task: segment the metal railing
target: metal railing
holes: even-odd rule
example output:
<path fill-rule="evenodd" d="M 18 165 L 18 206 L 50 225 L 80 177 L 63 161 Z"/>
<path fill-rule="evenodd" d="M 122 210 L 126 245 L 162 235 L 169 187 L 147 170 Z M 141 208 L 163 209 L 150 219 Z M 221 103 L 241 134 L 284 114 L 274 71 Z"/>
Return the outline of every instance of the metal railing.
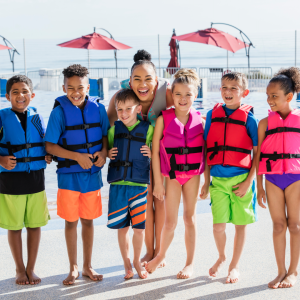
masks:
<path fill-rule="evenodd" d="M 161 77 L 162 78 L 172 78 L 172 74 L 173 76 L 177 71 L 181 69 L 182 68 L 174 67 L 169 67 L 171 68 L 166 67 L 162 67 L 160 68 L 156 68 L 157 76 Z M 195 67 L 184 67 L 190 69 L 195 69 L 193 70 L 197 71 L 197 68 Z"/>
<path fill-rule="evenodd" d="M 130 74 L 129 72 L 129 68 L 118 68 L 116 71 L 116 68 L 89 68 L 89 78 L 129 78 Z"/>
<path fill-rule="evenodd" d="M 16 75 L 25 75 L 25 72 L 15 72 L 13 73 L 8 73 L 0 74 L 0 78 L 4 79 L 8 79 Z"/>

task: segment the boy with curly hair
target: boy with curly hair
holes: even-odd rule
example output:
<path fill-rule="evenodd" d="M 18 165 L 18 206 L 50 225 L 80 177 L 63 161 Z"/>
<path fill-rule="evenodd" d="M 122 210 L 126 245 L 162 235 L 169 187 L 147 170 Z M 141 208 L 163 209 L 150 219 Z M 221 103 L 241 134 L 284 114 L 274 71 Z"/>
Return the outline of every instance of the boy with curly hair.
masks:
<path fill-rule="evenodd" d="M 106 162 L 107 150 L 107 134 L 109 127 L 109 123 L 105 108 L 96 98 L 88 96 L 89 89 L 88 70 L 80 65 L 74 64 L 63 70 L 64 78 L 63 90 L 67 94 L 57 98 L 50 116 L 45 137 L 47 151 L 57 157 L 58 192 L 57 197 L 57 214 L 65 220 L 65 235 L 70 265 L 70 271 L 68 277 L 62 282 L 66 285 L 72 285 L 79 276 L 77 261 L 77 226 L 79 217 L 82 225 L 83 255 L 83 264 L 82 275 L 86 276 L 95 281 L 102 280 L 103 276 L 94 271 L 91 264 L 92 251 L 94 234 L 93 220 L 102 215 L 102 206 L 100 190 L 103 185 L 102 180 L 101 169 Z"/>

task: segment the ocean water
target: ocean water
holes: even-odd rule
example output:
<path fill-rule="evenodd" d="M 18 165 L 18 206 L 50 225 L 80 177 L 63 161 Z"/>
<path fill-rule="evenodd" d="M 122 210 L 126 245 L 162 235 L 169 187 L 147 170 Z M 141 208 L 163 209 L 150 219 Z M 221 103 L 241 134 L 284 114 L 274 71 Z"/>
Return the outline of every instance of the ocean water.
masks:
<path fill-rule="evenodd" d="M 57 97 L 62 95 L 61 91 L 56 92 L 36 91 L 36 96 L 30 105 L 36 107 L 39 113 L 43 116 L 46 126 L 54 103 L 54 101 Z M 52 162 L 47 168 L 45 173 L 46 183 L 46 189 L 49 208 L 52 218 L 56 216 L 56 200 L 57 190 L 56 163 Z M 268 107 L 266 99 L 266 94 L 262 93 L 251 93 L 245 98 L 244 103 L 254 106 L 254 113 L 257 119 L 259 120 L 267 116 L 268 112 Z M 208 97 L 204 99 L 197 99 L 194 104 L 194 108 L 199 111 L 204 117 L 208 110 L 212 109 L 215 104 L 222 101 L 220 93 L 208 93 Z M 107 212 L 107 208 L 109 185 L 106 180 L 107 175 L 108 159 L 106 164 L 102 170 L 102 174 L 104 186 L 101 191 L 103 203 L 103 213 Z M 0 109 L 10 107 L 10 103 L 4 98 L 0 98 Z M 102 101 L 106 108 L 108 107 L 110 97 L 116 92 L 111 90 L 108 98 Z M 297 108 L 297 103 L 294 97 L 292 103 L 293 107 Z"/>

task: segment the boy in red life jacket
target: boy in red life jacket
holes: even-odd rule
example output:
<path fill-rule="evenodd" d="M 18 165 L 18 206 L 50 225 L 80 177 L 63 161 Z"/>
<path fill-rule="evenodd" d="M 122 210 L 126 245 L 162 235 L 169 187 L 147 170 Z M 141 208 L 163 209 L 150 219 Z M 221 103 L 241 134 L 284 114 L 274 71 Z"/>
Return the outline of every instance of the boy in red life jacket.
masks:
<path fill-rule="evenodd" d="M 235 225 L 235 238 L 233 256 L 230 264 L 226 283 L 234 283 L 238 281 L 239 277 L 239 263 L 246 237 L 246 225 L 256 221 L 256 197 L 254 180 L 255 174 L 255 164 L 252 163 L 256 156 L 258 139 L 257 133 L 258 121 L 254 116 L 250 105 L 242 104 L 242 99 L 246 97 L 249 93 L 247 86 L 247 78 L 243 73 L 233 72 L 224 75 L 222 78 L 221 93 L 224 104 L 220 103 L 207 113 L 206 123 L 204 137 L 206 141 L 207 153 L 207 163 L 210 167 L 210 173 L 212 177 L 212 181 L 210 186 L 205 185 L 202 191 L 201 198 L 205 199 L 209 190 L 211 198 L 211 206 L 213 218 L 213 229 L 215 241 L 219 254 L 219 258 L 209 271 L 210 276 L 216 277 L 226 259 L 225 251 L 226 237 L 225 231 L 227 222 Z M 253 157 L 250 156 L 253 149 Z"/>
<path fill-rule="evenodd" d="M 66 285 L 72 285 L 79 276 L 77 261 L 77 226 L 79 218 L 82 226 L 83 254 L 83 265 L 82 274 L 97 282 L 104 277 L 93 270 L 91 262 L 94 234 L 93 220 L 102 215 L 101 189 L 103 185 L 102 181 L 101 168 L 105 164 L 107 153 L 107 134 L 109 127 L 109 123 L 105 108 L 95 97 L 88 96 L 89 88 L 88 69 L 76 63 L 63 70 L 64 78 L 63 90 L 67 94 L 57 98 L 49 119 L 45 137 L 47 152 L 56 156 L 58 161 L 57 170 L 58 185 L 57 202 L 57 214 L 65 220 L 65 234 L 70 266 L 69 274 L 62 283 Z"/>

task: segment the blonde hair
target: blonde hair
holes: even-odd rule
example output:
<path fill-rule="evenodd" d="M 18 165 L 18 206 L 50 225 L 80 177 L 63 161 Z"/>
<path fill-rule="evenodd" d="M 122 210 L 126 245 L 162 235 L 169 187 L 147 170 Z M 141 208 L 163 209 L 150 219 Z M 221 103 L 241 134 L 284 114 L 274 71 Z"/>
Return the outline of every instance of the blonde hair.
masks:
<path fill-rule="evenodd" d="M 196 71 L 193 69 L 182 68 L 176 72 L 174 76 L 174 80 L 172 84 L 172 92 L 173 92 L 175 85 L 179 83 L 184 84 L 189 84 L 193 85 L 195 89 L 195 93 L 198 94 L 198 87 L 200 87 L 200 80 L 198 75 Z"/>

